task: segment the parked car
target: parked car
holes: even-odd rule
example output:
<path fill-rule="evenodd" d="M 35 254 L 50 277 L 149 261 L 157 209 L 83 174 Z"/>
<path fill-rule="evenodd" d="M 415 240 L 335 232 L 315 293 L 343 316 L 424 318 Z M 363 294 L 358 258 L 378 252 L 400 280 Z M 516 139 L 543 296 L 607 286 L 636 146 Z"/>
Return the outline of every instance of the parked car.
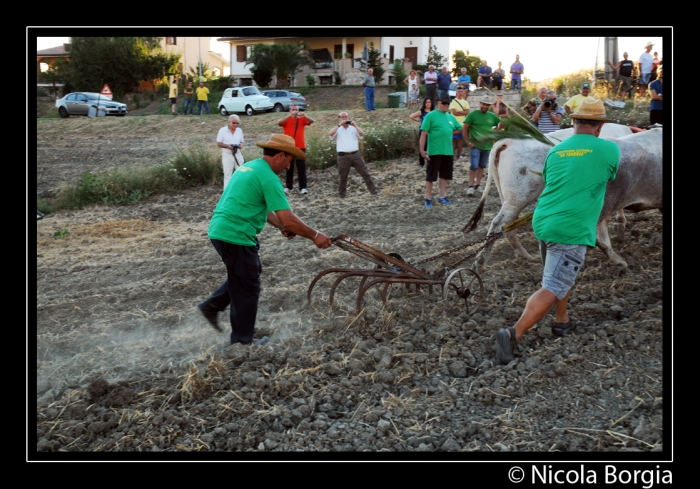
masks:
<path fill-rule="evenodd" d="M 449 93 L 450 100 L 454 99 L 456 96 L 456 91 L 458 86 L 458 82 L 452 82 L 449 87 L 448 93 Z M 470 82 L 469 87 L 469 91 L 472 92 L 476 90 L 476 85 Z"/>
<path fill-rule="evenodd" d="M 231 113 L 244 112 L 251 117 L 256 112 L 263 112 L 273 109 L 273 104 L 270 98 L 261 94 L 257 88 L 252 86 L 246 86 L 244 87 L 235 87 L 226 89 L 218 105 L 218 109 L 221 115 L 227 116 Z"/>
<path fill-rule="evenodd" d="M 267 90 L 262 92 L 262 94 L 269 97 L 274 104 L 273 111 L 276 112 L 288 111 L 291 104 L 292 105 L 297 105 L 303 112 L 307 107 L 307 103 L 305 98 L 299 93 L 286 90 Z"/>
<path fill-rule="evenodd" d="M 128 111 L 127 105 L 110 99 L 99 93 L 85 92 L 73 92 L 56 101 L 55 105 L 61 118 L 66 118 L 72 115 L 80 115 L 87 116 L 89 111 L 90 107 L 94 107 L 98 110 L 104 110 L 106 115 L 125 116 Z"/>

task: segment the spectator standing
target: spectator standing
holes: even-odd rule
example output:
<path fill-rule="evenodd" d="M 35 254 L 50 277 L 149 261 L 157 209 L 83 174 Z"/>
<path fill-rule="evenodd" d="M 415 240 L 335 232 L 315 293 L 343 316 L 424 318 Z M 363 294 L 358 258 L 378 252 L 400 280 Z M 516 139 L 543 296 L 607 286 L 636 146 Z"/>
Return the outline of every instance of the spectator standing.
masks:
<path fill-rule="evenodd" d="M 203 106 L 207 114 L 210 114 L 209 102 L 208 101 L 209 89 L 205 85 L 203 81 L 200 81 L 199 86 L 196 90 L 196 93 L 198 105 L 198 115 L 201 115 Z"/>
<path fill-rule="evenodd" d="M 585 99 L 596 99 L 590 95 L 590 83 L 584 82 L 581 87 L 581 94 L 576 95 L 572 97 L 566 102 L 564 107 L 567 114 L 571 114 L 578 111 L 578 109 L 581 105 Z"/>
<path fill-rule="evenodd" d="M 520 60 L 519 55 L 516 55 L 515 62 L 511 65 L 510 69 L 511 79 L 511 90 L 516 90 L 520 92 L 522 88 L 522 75 L 524 72 L 524 67 Z"/>
<path fill-rule="evenodd" d="M 448 72 L 448 69 L 446 65 L 443 65 L 441 71 L 437 77 L 437 95 L 439 99 L 445 95 L 449 96 L 449 89 L 451 82 L 451 76 Z"/>
<path fill-rule="evenodd" d="M 546 94 L 546 99 L 538 108 L 532 118 L 532 122 L 536 123 L 541 133 L 546 134 L 560 129 L 561 120 L 564 114 L 564 108 L 558 105 L 556 101 L 557 96 L 555 90 L 549 90 Z"/>
<path fill-rule="evenodd" d="M 435 65 L 429 65 L 429 70 L 424 75 L 424 81 L 426 88 L 426 92 L 425 97 L 431 99 L 432 107 L 436 107 L 437 91 L 437 79 L 438 75 L 435 71 Z"/>
<path fill-rule="evenodd" d="M 449 106 L 450 113 L 462 124 L 470 110 L 469 104 L 464 95 L 469 92 L 462 87 L 458 86 L 455 99 L 452 100 Z M 453 134 L 452 139 L 454 159 L 461 159 L 462 157 L 463 144 L 464 140 L 463 134 L 460 130 L 459 134 Z"/>
<path fill-rule="evenodd" d="M 190 80 L 184 90 L 185 98 L 183 112 L 186 115 L 188 115 L 188 108 L 190 116 L 193 112 L 194 108 L 194 97 L 193 99 L 194 91 L 193 84 Z"/>
<path fill-rule="evenodd" d="M 469 86 L 471 82 L 471 77 L 467 74 L 467 70 L 466 67 L 462 67 L 460 71 L 461 73 L 457 80 L 458 86 L 462 86 L 463 87 L 467 90 L 469 90 Z"/>
<path fill-rule="evenodd" d="M 257 237 L 267 223 L 278 228 L 285 237 L 291 239 L 298 235 L 313 241 L 316 247 L 324 249 L 332 246 L 331 238 L 307 225 L 292 212 L 277 174 L 289 166 L 292 158 L 303 158 L 304 154 L 297 148 L 292 138 L 282 134 L 274 134 L 267 143 L 256 143 L 263 151 L 263 156 L 246 164 L 245 171 L 236 172 L 227 188 L 223 193 L 213 213 L 209 226 L 208 235 L 214 247 L 220 255 L 227 271 L 227 280 L 205 301 L 196 306 L 208 322 L 218 331 L 223 331 L 218 323 L 218 314 L 230 305 L 230 319 L 231 327 L 230 344 L 263 344 L 267 338 L 253 340 L 259 296 L 261 289 L 260 278 L 262 267 L 258 254 L 259 244 Z"/>
<path fill-rule="evenodd" d="M 615 65 L 608 61 L 609 66 L 614 70 L 619 70 L 620 85 L 618 90 L 620 100 L 624 101 L 625 93 L 631 90 L 631 84 L 634 67 L 634 62 L 628 59 L 628 52 L 623 52 L 623 60 L 621 60 Z"/>
<path fill-rule="evenodd" d="M 639 62 L 639 70 L 640 76 L 639 80 L 640 92 L 640 97 L 644 98 L 646 94 L 646 90 L 650 81 L 651 74 L 653 67 L 653 57 L 650 52 L 654 44 L 650 41 L 645 45 L 645 50 L 640 57 Z"/>
<path fill-rule="evenodd" d="M 362 84 L 364 88 L 365 98 L 365 107 L 367 111 L 371 111 L 375 110 L 374 106 L 375 90 L 375 80 L 373 76 L 373 70 L 374 69 L 370 68 L 367 70 L 367 74 L 364 78 Z"/>
<path fill-rule="evenodd" d="M 492 81 L 492 68 L 487 65 L 487 60 L 482 60 L 482 66 L 479 67 L 478 72 L 477 87 L 480 88 L 482 84 L 491 89 Z"/>
<path fill-rule="evenodd" d="M 587 99 L 579 107 L 579 111 L 571 115 L 574 125 L 574 135 L 552 148 L 547 155 L 542 174 L 545 186 L 535 209 L 532 224 L 535 235 L 539 242 L 540 253 L 544 268 L 541 288 L 530 297 L 521 316 L 514 326 L 498 330 L 496 335 L 497 359 L 500 364 L 507 364 L 514 359 L 514 352 L 523 334 L 555 307 L 556 315 L 551 331 L 556 336 L 566 336 L 578 323 L 568 315 L 567 308 L 572 288 L 584 262 L 587 247 L 595 247 L 597 220 L 603 205 L 607 182 L 614 180 L 619 167 L 620 151 L 616 144 L 599 138 L 605 118 L 605 108 L 602 101 Z"/>
<path fill-rule="evenodd" d="M 469 186 L 467 192 L 468 197 L 474 196 L 479 187 L 483 174 L 483 169 L 487 167 L 490 151 L 493 145 L 492 141 L 483 140 L 481 135 L 492 128 L 498 126 L 500 122 L 500 118 L 488 109 L 494 103 L 489 95 L 480 103 L 480 109 L 477 111 L 471 111 L 466 117 L 463 130 L 464 132 L 464 138 L 467 142 L 470 152 Z"/>
<path fill-rule="evenodd" d="M 452 145 L 452 135 L 462 129 L 462 125 L 449 111 L 450 102 L 449 96 L 445 96 L 439 100 L 438 109 L 427 114 L 421 126 L 421 138 L 419 146 L 423 158 L 427 161 L 426 176 L 426 190 L 424 207 L 430 210 L 433 206 L 432 194 L 433 183 L 439 179 L 439 197 L 436 202 L 445 205 L 452 205 L 446 196 L 447 182 L 452 179 L 454 163 Z M 424 150 L 427 142 L 427 152 Z"/>
<path fill-rule="evenodd" d="M 235 170 L 245 163 L 242 152 L 244 141 L 243 133 L 240 127 L 240 120 L 237 115 L 233 114 L 229 116 L 227 126 L 222 127 L 217 134 L 217 146 L 222 149 L 222 162 L 224 178 L 223 183 L 224 190 L 225 190 Z"/>
<path fill-rule="evenodd" d="M 431 99 L 426 97 L 423 101 L 421 110 L 411 114 L 410 118 L 417 122 L 421 125 L 426 116 L 433 108 Z M 423 157 L 423 152 L 427 150 L 427 136 L 424 143 L 421 142 L 422 129 L 419 129 L 418 135 L 419 141 L 419 164 L 420 168 L 424 168 L 425 161 Z"/>
<path fill-rule="evenodd" d="M 663 124 L 663 88 L 662 77 L 663 69 L 661 65 L 658 70 L 658 76 L 657 80 L 652 81 L 649 87 L 651 96 L 650 111 L 650 124 Z"/>
<path fill-rule="evenodd" d="M 311 125 L 315 120 L 310 117 L 304 112 L 300 111 L 298 105 L 290 105 L 289 114 L 283 117 L 278 121 L 278 125 L 283 128 L 284 134 L 291 137 L 295 140 L 296 147 L 302 151 L 305 155 L 306 150 L 305 137 L 305 127 Z M 294 168 L 297 167 L 299 188 L 299 193 L 303 195 L 308 193 L 307 186 L 307 179 L 305 163 L 305 158 L 295 158 L 286 171 L 286 182 L 285 193 L 289 193 L 293 191 Z"/>
<path fill-rule="evenodd" d="M 493 88 L 496 90 L 502 90 L 503 86 L 503 82 L 505 78 L 505 71 L 502 67 L 502 62 L 498 61 L 498 68 L 494 70 L 492 74 Z"/>
<path fill-rule="evenodd" d="M 370 193 L 375 196 L 379 194 L 370 175 L 365 162 L 359 151 L 359 137 L 364 137 L 364 132 L 358 127 L 354 121 L 349 120 L 347 111 L 339 113 L 339 124 L 332 129 L 329 134 L 331 139 L 336 141 L 336 146 L 338 157 L 339 187 L 339 196 L 344 199 L 346 195 L 347 180 L 351 168 L 354 167 L 363 179 Z"/>
<path fill-rule="evenodd" d="M 169 91 L 169 96 L 170 98 L 172 115 L 177 115 L 177 96 L 178 92 L 177 77 L 173 77 L 172 83 L 171 83 Z"/>

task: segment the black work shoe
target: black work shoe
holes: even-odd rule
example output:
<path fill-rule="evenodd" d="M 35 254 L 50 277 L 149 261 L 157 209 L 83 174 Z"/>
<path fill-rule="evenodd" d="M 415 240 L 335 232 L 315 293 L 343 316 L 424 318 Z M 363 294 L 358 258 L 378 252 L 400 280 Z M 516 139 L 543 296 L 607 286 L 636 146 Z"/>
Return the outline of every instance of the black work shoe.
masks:
<path fill-rule="evenodd" d="M 516 333 L 514 328 L 510 327 L 509 328 L 501 329 L 496 333 L 496 339 L 497 351 L 496 356 L 499 363 L 504 365 L 515 359 L 514 358 L 514 351 L 517 346 Z"/>
<path fill-rule="evenodd" d="M 221 333 L 223 330 L 218 324 L 218 311 L 213 308 L 206 302 L 202 302 L 198 304 L 197 303 L 197 307 L 202 314 L 214 329 Z"/>

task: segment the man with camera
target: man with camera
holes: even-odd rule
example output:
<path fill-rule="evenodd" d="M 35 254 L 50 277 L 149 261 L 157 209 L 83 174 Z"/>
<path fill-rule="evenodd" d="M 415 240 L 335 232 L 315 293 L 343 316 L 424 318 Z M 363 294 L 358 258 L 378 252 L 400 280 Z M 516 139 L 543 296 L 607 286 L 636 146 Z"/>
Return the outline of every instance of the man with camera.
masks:
<path fill-rule="evenodd" d="M 365 162 L 359 151 L 359 137 L 364 137 L 364 132 L 357 126 L 355 122 L 350 120 L 347 112 L 341 112 L 339 115 L 339 123 L 330 131 L 329 135 L 332 140 L 336 140 L 337 144 L 336 146 L 338 157 L 339 185 L 339 197 L 345 198 L 348 177 L 351 167 L 355 168 L 357 172 L 361 175 L 368 189 L 372 195 L 378 195 L 379 191 L 377 190 L 368 170 Z"/>
<path fill-rule="evenodd" d="M 305 127 L 313 123 L 314 119 L 306 115 L 305 112 L 300 111 L 298 105 L 290 105 L 289 114 L 279 120 L 278 125 L 283 128 L 285 134 L 295 139 L 295 144 L 301 151 L 306 152 L 305 137 Z M 301 159 L 295 158 L 286 171 L 286 180 L 285 193 L 289 193 L 293 191 L 293 187 L 294 167 L 296 166 L 298 171 L 299 189 L 299 193 L 303 195 L 308 193 L 307 186 L 305 159 Z"/>
<path fill-rule="evenodd" d="M 217 144 L 222 150 L 222 160 L 224 176 L 224 191 L 235 169 L 239 167 L 245 163 L 242 153 L 244 139 L 242 131 L 240 128 L 240 120 L 237 115 L 233 114 L 229 116 L 228 125 L 221 128 L 218 133 L 217 138 Z"/>
<path fill-rule="evenodd" d="M 559 125 L 564 114 L 564 108 L 558 105 L 556 101 L 556 91 L 552 90 L 546 91 L 546 97 L 544 101 L 537 109 L 533 115 L 532 120 L 543 134 L 546 134 L 560 129 Z"/>

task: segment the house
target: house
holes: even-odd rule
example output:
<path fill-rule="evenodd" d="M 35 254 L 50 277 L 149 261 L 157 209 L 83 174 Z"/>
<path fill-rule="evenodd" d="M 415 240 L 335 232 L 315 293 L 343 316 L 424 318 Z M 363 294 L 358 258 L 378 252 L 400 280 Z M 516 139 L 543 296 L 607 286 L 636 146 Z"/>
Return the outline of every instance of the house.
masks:
<path fill-rule="evenodd" d="M 310 45 L 315 63 L 313 67 L 306 66 L 292 79 L 292 86 L 305 85 L 305 75 L 310 74 L 317 78 L 317 84 L 332 84 L 335 71 L 340 78 L 341 84 L 352 85 L 359 85 L 365 73 L 360 70 L 360 63 L 354 59 L 362 56 L 364 48 L 372 45 L 382 54 L 382 65 L 386 71 L 383 79 L 378 82 L 382 84 L 393 83 L 390 67 L 397 58 L 404 60 L 404 67 L 407 71 L 417 64 L 424 64 L 427 58 L 429 47 L 436 46 L 438 52 L 448 57 L 449 49 L 449 37 L 384 37 L 376 36 L 358 37 L 223 37 L 216 40 L 230 45 L 231 74 L 236 77 L 240 85 L 252 85 L 251 64 L 245 65 L 254 44 L 297 43 L 305 41 Z"/>
<path fill-rule="evenodd" d="M 165 37 L 161 42 L 161 46 L 167 53 L 179 53 L 181 57 L 178 69 L 179 73 L 189 74 L 191 68 L 197 71 L 199 57 L 201 52 L 202 63 L 209 66 L 212 75 L 217 77 L 229 75 L 230 70 L 229 61 L 223 58 L 221 54 L 210 51 L 210 47 L 211 37 Z"/>
<path fill-rule="evenodd" d="M 68 59 L 67 44 L 63 44 L 63 45 L 37 51 L 37 86 L 49 90 L 53 90 L 54 84 L 49 82 L 45 74 L 49 66 L 53 64 L 56 60 L 61 58 Z M 64 85 L 61 83 L 54 83 L 57 89 Z"/>

